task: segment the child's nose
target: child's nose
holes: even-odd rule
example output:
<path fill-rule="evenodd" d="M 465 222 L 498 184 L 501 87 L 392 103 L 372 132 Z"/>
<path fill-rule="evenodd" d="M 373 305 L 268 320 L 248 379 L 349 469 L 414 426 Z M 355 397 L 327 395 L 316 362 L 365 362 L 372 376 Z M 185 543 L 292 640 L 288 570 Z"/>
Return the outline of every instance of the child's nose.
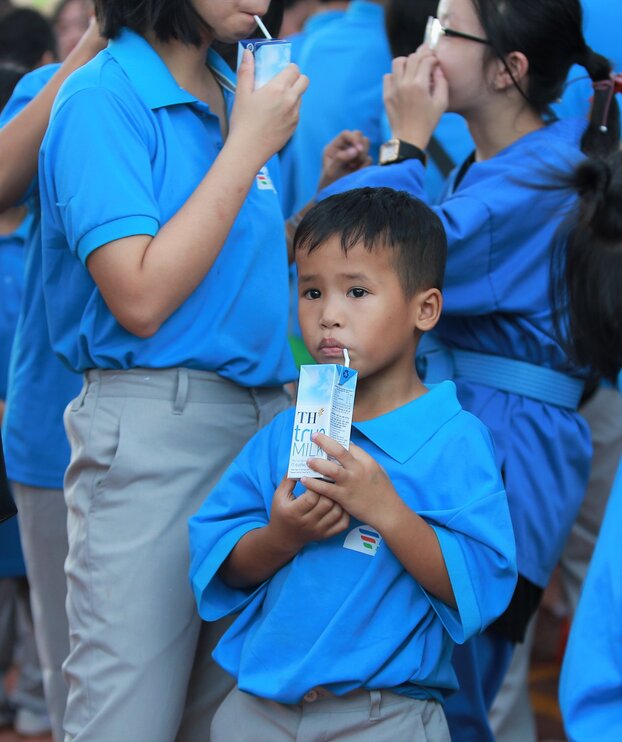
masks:
<path fill-rule="evenodd" d="M 323 309 L 320 320 L 321 327 L 327 328 L 341 326 L 342 322 L 341 313 L 337 302 L 333 301 L 329 301 L 324 303 Z"/>

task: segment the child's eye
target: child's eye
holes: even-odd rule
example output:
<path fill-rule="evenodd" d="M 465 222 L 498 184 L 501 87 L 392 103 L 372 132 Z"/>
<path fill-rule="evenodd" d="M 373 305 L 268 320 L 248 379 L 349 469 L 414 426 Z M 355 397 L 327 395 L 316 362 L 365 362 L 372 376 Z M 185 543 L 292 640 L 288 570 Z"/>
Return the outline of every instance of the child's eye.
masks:
<path fill-rule="evenodd" d="M 354 287 L 349 290 L 347 295 L 356 298 L 361 298 L 365 296 L 369 293 L 366 289 L 359 287 Z"/>
<path fill-rule="evenodd" d="M 319 299 L 321 295 L 320 291 L 316 289 L 308 289 L 303 293 L 303 297 L 309 299 Z"/>

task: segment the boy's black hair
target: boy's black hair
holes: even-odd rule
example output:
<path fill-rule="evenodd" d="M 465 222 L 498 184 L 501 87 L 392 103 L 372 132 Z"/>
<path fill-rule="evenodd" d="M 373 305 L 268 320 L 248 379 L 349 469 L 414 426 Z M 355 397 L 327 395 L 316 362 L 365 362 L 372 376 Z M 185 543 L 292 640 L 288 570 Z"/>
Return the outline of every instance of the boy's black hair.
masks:
<path fill-rule="evenodd" d="M 618 373 L 622 368 L 622 151 L 606 159 L 585 160 L 575 172 L 573 184 L 580 196 L 577 218 L 567 241 L 559 243 L 553 256 L 553 293 L 557 330 L 571 358 L 582 367 L 587 367 L 597 376 L 601 376 L 615 383 Z"/>
<path fill-rule="evenodd" d="M 333 236 L 339 236 L 344 254 L 361 242 L 368 251 L 384 248 L 389 249 L 394 253 L 393 263 L 405 295 L 409 298 L 418 292 L 430 288 L 442 288 L 447 252 L 447 239 L 441 220 L 427 205 L 405 192 L 384 187 L 372 188 L 367 187 L 353 190 L 332 196 L 320 202 L 307 213 L 296 230 L 294 238 L 294 250 L 314 251 Z"/>
<path fill-rule="evenodd" d="M 15 87 L 19 81 L 28 71 L 25 67 L 22 67 L 12 62 L 0 62 L 0 112 L 4 108 L 11 96 Z"/>
<path fill-rule="evenodd" d="M 40 65 L 45 52 L 50 52 L 56 57 L 56 41 L 52 25 L 42 14 L 32 9 L 21 8 L 4 15 L 0 20 L 0 62 L 12 62 L 31 70 Z"/>
<path fill-rule="evenodd" d="M 124 26 L 143 34 L 152 29 L 159 40 L 165 42 L 175 39 L 189 45 L 200 46 L 202 39 L 202 31 L 207 30 L 207 26 L 196 10 L 191 0 L 128 0 L 95 0 L 96 14 L 104 36 L 108 38 L 115 38 Z M 276 29 L 274 36 L 278 35 L 283 11 L 283 0 L 271 0 L 270 8 L 267 15 L 269 19 L 263 19 L 271 34 Z M 278 18 L 278 23 L 272 22 L 271 17 Z"/>

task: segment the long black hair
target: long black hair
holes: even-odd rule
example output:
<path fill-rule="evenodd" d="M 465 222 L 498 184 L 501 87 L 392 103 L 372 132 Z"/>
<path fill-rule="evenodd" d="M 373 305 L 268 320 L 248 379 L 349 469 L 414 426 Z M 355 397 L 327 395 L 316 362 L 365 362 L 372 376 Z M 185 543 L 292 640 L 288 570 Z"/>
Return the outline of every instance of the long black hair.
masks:
<path fill-rule="evenodd" d="M 553 297 L 557 329 L 571 359 L 580 366 L 591 369 L 593 373 L 614 382 L 622 366 L 622 151 L 607 158 L 585 160 L 572 175 L 572 184 L 579 194 L 578 212 L 568 239 L 557 248 L 553 257 Z"/>
<path fill-rule="evenodd" d="M 513 51 L 523 52 L 529 62 L 528 81 L 526 87 L 514 82 L 533 109 L 542 115 L 548 114 L 551 106 L 562 94 L 570 67 L 575 63 L 583 66 L 594 83 L 602 83 L 596 86 L 590 123 L 585 132 L 581 142 L 582 151 L 591 156 L 605 156 L 617 149 L 620 138 L 619 108 L 610 88 L 611 63 L 588 46 L 583 35 L 583 15 L 580 0 L 473 0 L 474 6 L 485 34 L 491 45 L 491 54 L 503 59 Z"/>

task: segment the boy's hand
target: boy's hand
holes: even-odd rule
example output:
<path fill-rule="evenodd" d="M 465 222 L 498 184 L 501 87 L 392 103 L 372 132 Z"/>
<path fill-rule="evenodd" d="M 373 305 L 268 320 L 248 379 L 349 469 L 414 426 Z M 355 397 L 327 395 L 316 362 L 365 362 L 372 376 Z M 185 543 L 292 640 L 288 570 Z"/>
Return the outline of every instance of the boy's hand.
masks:
<path fill-rule="evenodd" d="M 267 527 L 274 545 L 281 549 L 294 555 L 308 542 L 324 540 L 346 529 L 349 523 L 349 516 L 340 505 L 328 498 L 308 490 L 298 497 L 293 496 L 295 480 L 284 477 L 274 495 L 271 510 L 270 521 Z"/>
<path fill-rule="evenodd" d="M 337 461 L 310 459 L 307 465 L 313 470 L 334 481 L 333 483 L 305 477 L 301 480 L 308 490 L 335 501 L 348 513 L 362 522 L 381 529 L 381 518 L 388 516 L 391 506 L 402 502 L 383 468 L 367 452 L 352 443 L 349 451 L 325 434 L 318 433 L 311 437 L 313 442 Z"/>
<path fill-rule="evenodd" d="M 344 130 L 338 135 L 324 148 L 322 158 L 322 169 L 318 186 L 318 191 L 323 189 L 342 177 L 371 164 L 371 159 L 368 154 L 370 145 L 370 140 L 357 130 Z"/>

